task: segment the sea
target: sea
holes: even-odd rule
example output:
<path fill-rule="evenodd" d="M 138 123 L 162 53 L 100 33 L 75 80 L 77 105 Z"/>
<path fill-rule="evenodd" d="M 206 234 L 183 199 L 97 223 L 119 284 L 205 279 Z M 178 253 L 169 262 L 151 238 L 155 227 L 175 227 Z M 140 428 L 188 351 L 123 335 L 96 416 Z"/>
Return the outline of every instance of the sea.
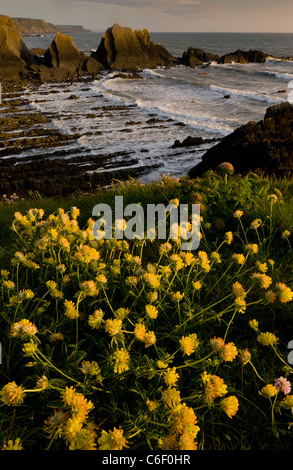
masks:
<path fill-rule="evenodd" d="M 110 156 L 106 166 L 90 171 L 103 172 L 111 171 L 111 161 L 123 169 L 134 166 L 143 169 L 142 179 L 149 182 L 166 174 L 181 177 L 202 160 L 202 156 L 214 143 L 207 143 L 195 148 L 172 148 L 176 140 L 182 141 L 189 136 L 207 139 L 221 139 L 249 121 L 263 120 L 267 107 L 292 100 L 293 60 L 283 61 L 281 57 L 293 56 L 293 33 L 162 33 L 152 32 L 151 41 L 162 44 L 174 56 L 179 57 L 191 46 L 201 48 L 207 52 L 223 55 L 240 49 L 244 50 L 255 49 L 268 53 L 269 57 L 264 64 L 252 63 L 243 65 L 234 63 L 221 65 L 212 62 L 208 67 L 191 68 L 181 65 L 169 68 L 145 69 L 140 74 L 142 79 L 122 79 L 114 72 L 106 72 L 97 80 L 85 84 L 77 82 L 70 84 L 65 88 L 60 84 L 44 84 L 35 89 L 27 88 L 31 107 L 43 113 L 57 113 L 52 125 L 70 135 L 78 132 L 81 136 L 75 146 L 77 157 L 85 152 Z M 71 35 L 76 46 L 87 54 L 96 51 L 103 33 L 84 32 Z M 47 48 L 53 39 L 53 35 L 23 38 L 29 48 Z M 104 109 L 89 119 L 87 115 L 95 109 Z M 78 99 L 67 100 L 72 95 Z"/>

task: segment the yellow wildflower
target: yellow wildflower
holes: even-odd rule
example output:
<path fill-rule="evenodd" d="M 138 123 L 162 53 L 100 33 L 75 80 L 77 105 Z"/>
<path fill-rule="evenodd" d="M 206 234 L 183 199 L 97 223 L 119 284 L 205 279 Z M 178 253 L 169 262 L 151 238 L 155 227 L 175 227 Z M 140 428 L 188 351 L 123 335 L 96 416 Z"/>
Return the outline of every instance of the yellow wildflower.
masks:
<path fill-rule="evenodd" d="M 71 216 L 74 220 L 75 219 L 80 215 L 80 210 L 76 207 L 71 207 Z"/>
<path fill-rule="evenodd" d="M 282 239 L 288 239 L 286 238 L 290 237 L 291 234 L 290 231 L 286 230 L 284 231 L 283 231 L 281 235 Z"/>
<path fill-rule="evenodd" d="M 31 289 L 22 289 L 24 290 L 20 290 L 18 294 L 18 298 L 21 300 L 26 300 L 31 299 L 33 298 L 35 294 L 34 293 Z"/>
<path fill-rule="evenodd" d="M 259 248 L 257 244 L 246 244 L 244 248 L 245 248 L 245 252 L 246 251 L 253 254 L 257 254 L 259 250 Z"/>
<path fill-rule="evenodd" d="M 23 402 L 24 396 L 24 391 L 22 387 L 17 385 L 14 381 L 10 382 L 4 386 L 0 392 L 1 401 L 5 404 L 9 406 L 15 406 L 19 405 Z"/>
<path fill-rule="evenodd" d="M 287 302 L 292 300 L 293 298 L 293 291 L 283 283 L 276 283 L 276 288 L 278 292 L 278 299 L 283 303 L 287 303 Z"/>
<path fill-rule="evenodd" d="M 188 252 L 186 253 L 181 253 L 182 259 L 183 257 L 184 263 L 188 266 L 190 266 L 194 261 L 194 255 L 192 253 Z"/>
<path fill-rule="evenodd" d="M 145 325 L 144 325 L 141 323 L 137 323 L 135 326 L 134 330 L 134 334 L 137 339 L 143 341 L 146 333 L 147 331 Z"/>
<path fill-rule="evenodd" d="M 230 343 L 225 344 L 221 350 L 219 352 L 221 358 L 226 362 L 230 362 L 234 360 L 238 353 L 237 349 L 234 343 L 230 342 Z"/>
<path fill-rule="evenodd" d="M 232 242 L 233 240 L 233 235 L 231 231 L 227 231 L 229 232 L 226 232 L 225 236 L 225 240 L 229 246 Z"/>
<path fill-rule="evenodd" d="M 16 438 L 15 441 L 11 440 L 7 440 L 9 441 L 3 445 L 2 450 L 17 450 L 15 451 L 23 450 L 22 444 L 20 440 L 20 438 Z"/>
<path fill-rule="evenodd" d="M 254 331 L 258 331 L 259 323 L 256 319 L 251 320 L 249 321 L 249 325 Z"/>
<path fill-rule="evenodd" d="M 238 312 L 243 313 L 246 309 L 246 304 L 245 300 L 241 297 L 236 297 L 235 302 L 235 307 Z"/>
<path fill-rule="evenodd" d="M 87 296 L 97 296 L 99 292 L 99 290 L 96 285 L 95 282 L 90 280 L 91 281 L 85 281 L 80 284 L 80 288 L 83 293 Z"/>
<path fill-rule="evenodd" d="M 11 327 L 11 336 L 15 337 L 19 337 L 22 338 L 28 336 L 32 336 L 36 334 L 37 332 L 37 327 L 27 319 L 23 319 L 18 322 L 14 323 Z"/>
<path fill-rule="evenodd" d="M 145 346 L 146 348 L 156 343 L 156 337 L 153 331 L 148 331 L 144 336 L 143 341 L 145 344 Z"/>
<path fill-rule="evenodd" d="M 219 337 L 217 338 L 215 337 L 210 339 L 210 343 L 214 351 L 215 352 L 217 353 L 224 347 L 225 343 L 223 339 Z"/>
<path fill-rule="evenodd" d="M 127 350 L 123 348 L 119 349 L 118 349 L 113 353 L 112 358 L 115 361 L 114 366 L 114 372 L 119 374 L 129 369 L 130 356 Z"/>
<path fill-rule="evenodd" d="M 211 255 L 211 259 L 215 260 L 217 263 L 221 263 L 222 262 L 220 256 L 218 252 L 212 252 Z"/>
<path fill-rule="evenodd" d="M 251 354 L 247 348 L 246 349 L 238 351 L 238 358 L 241 363 L 243 366 L 250 362 L 251 358 Z"/>
<path fill-rule="evenodd" d="M 278 343 L 278 339 L 274 334 L 269 332 L 264 332 L 266 333 L 260 333 L 257 337 L 257 341 L 261 343 L 262 345 L 267 346 L 272 346 Z"/>
<path fill-rule="evenodd" d="M 176 372 L 176 368 L 175 367 L 171 368 L 173 369 L 169 368 L 164 372 L 164 380 L 167 386 L 175 386 L 175 385 L 179 378 L 179 374 Z"/>
<path fill-rule="evenodd" d="M 239 210 L 236 210 L 233 215 L 233 217 L 237 218 L 241 218 L 243 214 L 243 211 Z"/>
<path fill-rule="evenodd" d="M 67 420 L 63 428 L 63 434 L 66 441 L 71 442 L 80 432 L 82 428 L 83 424 L 83 422 L 77 416 L 73 416 Z"/>
<path fill-rule="evenodd" d="M 160 279 L 158 275 L 153 273 L 146 272 L 143 276 L 143 278 L 147 284 L 151 287 L 155 289 L 159 288 L 160 284 Z"/>
<path fill-rule="evenodd" d="M 273 385 L 272 384 L 268 384 L 262 388 L 260 392 L 259 390 L 259 394 L 265 398 L 269 398 L 275 396 L 278 392 L 277 388 Z"/>
<path fill-rule="evenodd" d="M 122 320 L 126 318 L 129 314 L 130 313 L 130 309 L 128 308 L 121 307 L 115 311 L 114 314 L 115 318 L 121 319 Z"/>
<path fill-rule="evenodd" d="M 283 408 L 288 409 L 292 409 L 293 407 L 293 395 L 288 395 L 280 402 L 280 406 Z"/>
<path fill-rule="evenodd" d="M 126 447 L 127 447 L 127 441 L 123 436 L 123 430 L 121 429 L 117 429 L 114 427 L 113 431 L 105 432 L 107 431 L 102 430 L 102 432 L 101 436 L 98 440 L 99 448 L 99 450 L 121 450 Z"/>
<path fill-rule="evenodd" d="M 15 287 L 15 283 L 12 281 L 8 280 L 4 280 L 3 283 L 3 287 L 4 287 L 8 290 L 13 290 Z"/>
<path fill-rule="evenodd" d="M 182 336 L 181 340 L 179 340 L 179 341 L 181 348 L 181 349 L 184 353 L 185 354 L 189 356 L 190 355 L 195 351 L 199 344 L 196 333 L 192 334 L 188 335 L 190 336 Z"/>
<path fill-rule="evenodd" d="M 182 433 L 184 434 L 180 435 L 178 442 L 178 450 L 197 450 L 198 447 L 197 442 L 194 441 L 194 436 L 187 433 Z M 198 430 L 200 429 L 199 427 Z"/>
<path fill-rule="evenodd" d="M 78 311 L 74 302 L 72 301 L 64 300 L 65 311 L 64 315 L 71 319 L 75 319 L 79 317 L 79 315 Z"/>
<path fill-rule="evenodd" d="M 151 291 L 153 292 L 148 292 L 147 294 L 147 298 L 149 302 L 155 302 L 158 298 L 158 292 L 156 291 Z"/>
<path fill-rule="evenodd" d="M 171 298 L 174 302 L 179 302 L 183 299 L 184 295 L 184 293 L 180 293 L 179 291 L 172 293 Z"/>
<path fill-rule="evenodd" d="M 99 366 L 97 362 L 95 361 L 86 361 L 84 360 L 81 365 L 80 370 L 85 374 L 91 375 L 92 376 L 96 376 L 100 375 L 101 371 Z"/>
<path fill-rule="evenodd" d="M 240 265 L 244 264 L 245 258 L 243 254 L 239 254 L 235 253 L 232 256 L 232 258 Z"/>
<path fill-rule="evenodd" d="M 237 412 L 239 407 L 239 403 L 237 397 L 234 396 L 230 396 L 225 398 L 220 401 L 220 406 L 221 410 L 225 412 L 229 418 L 231 418 L 236 415 Z"/>
<path fill-rule="evenodd" d="M 243 287 L 239 282 L 235 282 L 234 284 L 233 282 L 232 289 L 234 294 L 236 298 L 243 298 L 247 295 L 246 294 Z"/>
<path fill-rule="evenodd" d="M 253 278 L 251 279 L 257 279 L 260 283 L 261 287 L 265 289 L 269 289 L 268 288 L 271 284 L 272 283 L 272 279 L 268 276 L 262 273 L 253 273 L 251 277 Z"/>
<path fill-rule="evenodd" d="M 4 279 L 8 279 L 8 278 L 10 274 L 10 272 L 8 270 L 2 269 L 0 272 L 2 278 Z"/>
<path fill-rule="evenodd" d="M 122 320 L 120 319 L 114 318 L 116 319 L 107 319 L 105 322 L 104 326 L 105 330 L 110 336 L 114 336 L 120 333 L 122 326 Z"/>
<path fill-rule="evenodd" d="M 170 407 L 171 408 L 180 404 L 181 400 L 180 393 L 176 388 L 172 387 L 168 387 L 168 388 L 162 391 L 162 398 L 166 405 Z"/>
<path fill-rule="evenodd" d="M 42 389 L 44 390 L 49 387 L 49 382 L 48 378 L 44 375 L 43 376 L 38 378 L 36 382 L 36 389 Z"/>
<path fill-rule="evenodd" d="M 224 380 L 216 375 L 207 374 L 205 371 L 202 375 L 202 379 L 205 389 L 205 397 L 208 403 L 212 402 L 216 399 L 214 398 L 220 397 L 226 394 L 228 390 L 227 391 L 227 386 L 224 382 Z"/>
<path fill-rule="evenodd" d="M 101 325 L 104 314 L 104 312 L 100 309 L 97 310 L 96 309 L 92 315 L 89 315 L 88 322 L 89 326 L 94 329 L 98 329 L 100 326 Z"/>
<path fill-rule="evenodd" d="M 158 315 L 158 310 L 155 306 L 148 304 L 150 305 L 146 305 L 145 308 L 147 314 L 149 318 L 154 319 L 156 319 Z"/>
<path fill-rule="evenodd" d="M 108 281 L 107 282 L 107 278 L 104 274 L 100 273 L 100 274 L 96 276 L 95 280 L 98 285 L 101 286 L 105 287 L 106 286 Z"/>
<path fill-rule="evenodd" d="M 153 401 L 148 399 L 147 398 L 146 403 L 150 412 L 154 411 L 155 409 L 159 407 L 159 402 L 155 400 L 156 401 Z"/>
<path fill-rule="evenodd" d="M 262 263 L 258 261 L 256 262 L 256 266 L 260 272 L 264 273 L 267 272 L 268 268 L 266 263 Z"/>
<path fill-rule="evenodd" d="M 37 344 L 31 341 L 27 343 L 24 343 L 22 349 L 22 350 L 25 356 L 28 357 L 32 356 L 36 353 L 37 349 Z"/>
<path fill-rule="evenodd" d="M 197 418 L 192 408 L 183 403 L 176 406 L 171 410 L 171 432 L 175 434 L 179 434 L 184 435 L 182 434 L 193 436 L 194 438 L 198 435 L 199 427 L 195 424 L 197 424 Z"/>
<path fill-rule="evenodd" d="M 159 253 L 162 254 L 168 253 L 168 252 L 172 250 L 172 245 L 168 242 L 165 243 L 160 245 L 159 249 Z"/>
<path fill-rule="evenodd" d="M 194 281 L 193 283 L 193 287 L 195 290 L 199 290 L 203 287 L 202 286 L 201 282 L 197 281 Z"/>
<path fill-rule="evenodd" d="M 177 271 L 183 268 L 184 267 L 184 263 L 181 257 L 177 254 L 173 254 L 170 256 L 171 266 L 175 269 L 173 270 Z"/>
<path fill-rule="evenodd" d="M 69 450 L 96 450 L 97 446 L 95 442 L 95 441 L 97 434 L 94 426 L 91 422 L 85 427 L 83 427 L 80 431 L 75 437 L 71 439 L 69 447 Z"/>
<path fill-rule="evenodd" d="M 158 368 L 164 369 L 168 367 L 168 366 L 169 365 L 164 362 L 160 360 L 158 360 L 157 363 Z"/>
<path fill-rule="evenodd" d="M 250 226 L 252 226 L 250 227 L 256 230 L 260 225 L 261 225 L 262 221 L 261 219 L 255 219 L 255 220 L 251 222 Z"/>
<path fill-rule="evenodd" d="M 265 294 L 265 298 L 269 303 L 273 303 L 275 302 L 277 298 L 277 294 L 273 291 L 272 290 L 268 290 Z"/>

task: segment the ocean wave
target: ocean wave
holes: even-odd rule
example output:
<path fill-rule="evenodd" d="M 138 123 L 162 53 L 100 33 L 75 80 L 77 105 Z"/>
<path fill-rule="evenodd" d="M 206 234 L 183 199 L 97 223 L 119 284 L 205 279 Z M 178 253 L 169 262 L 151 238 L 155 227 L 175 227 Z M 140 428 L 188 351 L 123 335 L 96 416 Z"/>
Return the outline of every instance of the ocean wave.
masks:
<path fill-rule="evenodd" d="M 151 76 L 149 77 L 154 77 L 165 78 L 165 75 L 162 74 L 158 72 L 151 69 L 144 69 L 142 73 L 142 75 Z"/>
<path fill-rule="evenodd" d="M 277 78 L 286 80 L 290 81 L 293 80 L 293 74 L 288 73 L 284 73 L 272 71 L 265 71 L 266 74 L 273 75 Z"/>
<path fill-rule="evenodd" d="M 265 95 L 260 94 L 246 90 L 239 90 L 228 88 L 221 87 L 214 85 L 210 85 L 210 89 L 227 95 L 233 95 L 234 97 L 245 98 L 258 101 L 265 102 L 269 104 L 277 104 L 277 103 L 286 101 L 288 100 L 282 99 L 278 99 Z"/>

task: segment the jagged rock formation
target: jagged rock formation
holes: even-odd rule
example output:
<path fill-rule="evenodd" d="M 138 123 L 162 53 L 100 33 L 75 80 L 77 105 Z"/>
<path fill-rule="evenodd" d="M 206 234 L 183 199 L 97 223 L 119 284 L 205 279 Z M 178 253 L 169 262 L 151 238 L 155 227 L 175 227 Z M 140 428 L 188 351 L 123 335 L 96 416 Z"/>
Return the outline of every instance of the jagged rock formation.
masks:
<path fill-rule="evenodd" d="M 76 72 L 82 60 L 85 56 L 78 49 L 74 44 L 71 37 L 64 34 L 58 32 L 51 44 L 47 50 L 44 55 L 45 63 L 46 67 L 57 67 L 66 69 L 73 73 Z"/>
<path fill-rule="evenodd" d="M 256 122 L 252 121 L 237 129 L 229 135 L 223 138 L 221 142 L 211 148 L 203 155 L 202 160 L 199 164 L 189 171 L 189 176 L 193 178 L 202 176 L 208 170 L 215 170 L 220 163 L 224 162 L 228 162 L 232 164 L 236 172 L 244 174 L 250 171 L 259 172 L 259 171 L 270 175 L 274 174 L 278 176 L 286 174 L 292 175 L 293 165 L 293 105 L 286 103 L 282 103 L 268 108 L 263 120 Z"/>
<path fill-rule="evenodd" d="M 23 41 L 23 39 L 20 31 L 11 18 L 5 15 L 0 15 L 0 72 L 1 78 L 7 78 L 14 79 L 25 75 L 27 65 L 33 63 L 33 58 Z"/>
<path fill-rule="evenodd" d="M 150 34 L 146 29 L 132 31 L 131 28 L 121 26 L 116 22 L 112 27 L 107 29 L 96 52 L 91 55 L 107 69 L 122 71 L 134 71 L 146 68 L 154 68 L 161 66 L 173 65 L 178 61 L 164 47 L 159 44 L 155 44 L 151 41 Z"/>

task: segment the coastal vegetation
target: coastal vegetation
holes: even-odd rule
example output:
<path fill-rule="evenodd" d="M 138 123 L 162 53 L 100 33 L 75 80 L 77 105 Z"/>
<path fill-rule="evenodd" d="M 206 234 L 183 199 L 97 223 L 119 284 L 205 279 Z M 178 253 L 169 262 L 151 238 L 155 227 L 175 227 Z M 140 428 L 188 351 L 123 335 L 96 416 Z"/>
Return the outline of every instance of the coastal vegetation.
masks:
<path fill-rule="evenodd" d="M 165 177 L 148 184 L 133 179 L 126 182 L 115 181 L 110 187 L 87 193 L 77 193 L 62 199 L 48 198 L 33 191 L 29 196 L 3 195 L 0 207 L 1 224 L 0 339 L 2 350 L 0 405 L 0 448 L 15 450 L 125 450 L 288 450 L 292 448 L 292 424 L 293 394 L 291 388 L 293 366 L 288 345 L 293 339 L 292 315 L 293 287 L 292 267 L 293 263 L 293 182 L 286 178 L 266 177 L 252 173 L 242 176 L 233 172 L 228 164 L 215 171 L 208 171 L 199 179 Z M 102 202 L 113 207 L 116 195 L 124 196 L 124 204 L 139 203 L 144 207 L 149 203 L 201 204 L 200 247 L 191 253 L 181 250 L 182 238 L 118 240 L 96 239 L 93 235 L 92 207 Z"/>

